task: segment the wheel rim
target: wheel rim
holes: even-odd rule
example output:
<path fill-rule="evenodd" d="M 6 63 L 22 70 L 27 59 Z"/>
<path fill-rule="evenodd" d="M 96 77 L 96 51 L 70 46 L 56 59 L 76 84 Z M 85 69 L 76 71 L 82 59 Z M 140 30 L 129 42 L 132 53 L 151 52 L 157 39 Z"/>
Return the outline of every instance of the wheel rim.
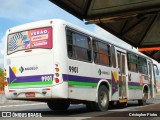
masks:
<path fill-rule="evenodd" d="M 102 91 L 100 95 L 100 103 L 102 107 L 105 107 L 107 103 L 107 95 L 105 91 Z"/>

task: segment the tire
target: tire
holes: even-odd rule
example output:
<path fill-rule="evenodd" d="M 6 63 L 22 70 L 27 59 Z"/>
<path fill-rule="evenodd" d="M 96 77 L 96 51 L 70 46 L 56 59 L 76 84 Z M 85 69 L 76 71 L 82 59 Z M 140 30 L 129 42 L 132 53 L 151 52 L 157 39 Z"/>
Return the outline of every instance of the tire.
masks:
<path fill-rule="evenodd" d="M 122 102 L 121 104 L 118 100 L 117 105 L 119 108 L 123 108 L 127 107 L 127 102 Z"/>
<path fill-rule="evenodd" d="M 87 101 L 89 102 L 85 103 L 86 105 L 87 110 L 92 111 L 96 110 L 95 109 L 94 106 L 94 102 Z"/>
<path fill-rule="evenodd" d="M 95 103 L 92 104 L 93 108 L 95 108 L 95 110 L 100 111 L 107 111 L 108 110 L 109 102 L 109 94 L 108 90 L 106 86 L 103 85 L 99 87 L 98 92 L 98 101 L 99 102 Z"/>
<path fill-rule="evenodd" d="M 70 101 L 69 100 L 57 99 L 53 99 L 55 100 L 51 100 L 47 102 L 48 107 L 52 110 L 55 111 L 65 111 L 69 108 L 70 104 Z"/>
<path fill-rule="evenodd" d="M 113 106 L 114 105 L 114 101 L 109 101 L 109 106 Z"/>
<path fill-rule="evenodd" d="M 147 98 L 144 96 L 147 96 L 148 92 L 147 91 L 145 92 L 144 90 L 143 96 L 141 100 L 138 100 L 138 104 L 141 105 L 146 105 Z"/>
<path fill-rule="evenodd" d="M 144 98 L 141 99 L 143 100 L 138 100 L 138 104 L 141 105 L 139 106 L 146 105 L 146 99 Z"/>

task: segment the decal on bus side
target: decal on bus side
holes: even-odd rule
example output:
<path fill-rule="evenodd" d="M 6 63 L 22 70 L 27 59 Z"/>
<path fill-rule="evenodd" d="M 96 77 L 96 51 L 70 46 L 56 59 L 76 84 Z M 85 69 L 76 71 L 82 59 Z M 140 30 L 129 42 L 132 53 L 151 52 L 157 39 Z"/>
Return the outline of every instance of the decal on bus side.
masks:
<path fill-rule="evenodd" d="M 53 77 L 52 79 L 52 76 L 42 76 L 41 78 L 42 82 L 51 81 L 52 81 Z"/>
<path fill-rule="evenodd" d="M 70 66 L 69 67 L 69 72 L 76 73 L 78 73 L 78 67 Z"/>

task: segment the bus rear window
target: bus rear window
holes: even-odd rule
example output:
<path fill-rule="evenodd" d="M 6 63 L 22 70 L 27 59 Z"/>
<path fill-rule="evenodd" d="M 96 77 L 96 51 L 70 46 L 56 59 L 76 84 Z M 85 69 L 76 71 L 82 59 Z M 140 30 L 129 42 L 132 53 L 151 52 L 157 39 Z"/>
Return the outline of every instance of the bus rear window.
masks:
<path fill-rule="evenodd" d="M 50 27 L 44 27 L 46 28 L 41 28 L 33 29 L 25 31 L 23 31 L 15 33 L 8 35 L 7 48 L 7 54 L 11 54 L 18 51 L 29 49 L 42 48 L 47 49 L 51 49 L 52 47 L 52 28 Z"/>

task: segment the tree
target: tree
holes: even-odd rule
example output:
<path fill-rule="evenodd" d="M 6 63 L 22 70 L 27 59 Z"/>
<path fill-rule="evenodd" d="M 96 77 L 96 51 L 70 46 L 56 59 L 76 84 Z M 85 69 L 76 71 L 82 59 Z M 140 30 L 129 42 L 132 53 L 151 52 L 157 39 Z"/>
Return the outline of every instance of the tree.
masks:
<path fill-rule="evenodd" d="M 2 68 L 0 68 L 0 77 L 4 77 L 4 73 Z"/>
<path fill-rule="evenodd" d="M 0 68 L 0 94 L 2 90 L 3 92 L 4 86 L 4 73 L 2 68 Z"/>

